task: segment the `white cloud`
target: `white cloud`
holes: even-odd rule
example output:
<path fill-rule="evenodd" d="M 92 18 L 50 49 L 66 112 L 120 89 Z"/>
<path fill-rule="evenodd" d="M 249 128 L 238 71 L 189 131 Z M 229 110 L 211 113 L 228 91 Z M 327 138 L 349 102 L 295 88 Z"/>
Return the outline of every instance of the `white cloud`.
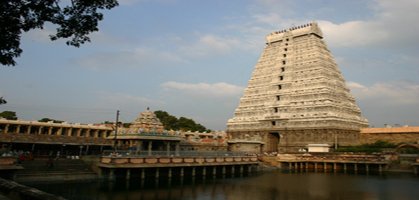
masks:
<path fill-rule="evenodd" d="M 179 37 L 172 37 L 168 41 L 169 43 L 162 47 L 148 47 L 128 48 L 125 50 L 102 52 L 78 58 L 76 62 L 82 66 L 94 69 L 129 67 L 160 67 L 171 66 L 175 63 L 180 64 L 185 64 L 197 59 L 208 58 L 227 54 L 232 52 L 241 46 L 240 40 L 233 37 L 223 37 L 211 34 L 206 34 L 199 37 L 191 43 Z M 98 33 L 93 36 L 100 41 L 107 41 L 119 44 L 116 38 L 109 37 L 100 33 Z"/>
<path fill-rule="evenodd" d="M 383 124 L 395 124 L 412 125 L 416 126 L 419 125 L 419 84 L 410 82 L 400 82 L 376 83 L 370 86 L 366 86 L 359 83 L 349 82 L 348 85 L 351 89 L 356 99 L 362 110 L 362 114 L 366 116 L 369 120 L 371 126 L 383 126 Z"/>
<path fill-rule="evenodd" d="M 240 41 L 235 38 L 222 37 L 214 35 L 208 34 L 207 35 L 203 35 L 199 37 L 195 43 L 191 44 L 184 44 L 179 47 L 179 53 L 186 57 L 192 58 L 197 56 L 202 57 L 210 57 L 214 55 L 219 55 L 226 54 L 232 51 L 236 47 L 240 44 Z"/>
<path fill-rule="evenodd" d="M 174 63 L 182 63 L 187 62 L 171 52 L 159 51 L 153 49 L 143 48 L 138 48 L 136 49 L 128 50 L 124 51 L 108 52 L 102 52 L 80 58 L 76 62 L 82 66 L 94 69 L 112 68 L 131 67 L 137 68 L 138 67 L 156 67 L 169 66 Z"/>
<path fill-rule="evenodd" d="M 367 87 L 359 83 L 353 82 L 348 82 L 347 85 L 350 89 L 355 90 L 366 90 L 367 88 Z"/>
<path fill-rule="evenodd" d="M 354 95 L 360 100 L 371 100 L 378 101 L 383 104 L 392 105 L 415 105 L 419 106 L 419 84 L 415 83 L 407 82 L 400 82 L 380 83 L 376 83 L 370 86 L 366 86 L 359 83 L 353 82 L 348 82 L 348 86 L 351 90 Z"/>
<path fill-rule="evenodd" d="M 95 108 L 102 110 L 111 110 L 116 111 L 117 109 L 121 111 L 121 116 L 123 121 L 130 121 L 134 119 L 140 112 L 144 111 L 148 106 L 152 109 L 159 108 L 165 104 L 161 100 L 142 96 L 124 93 L 118 93 L 107 91 L 96 92 L 96 98 L 101 100 L 94 105 Z"/>
<path fill-rule="evenodd" d="M 419 25 L 416 21 L 419 17 L 419 1 L 402 0 L 398 1 L 388 0 L 376 0 L 373 9 L 375 11 L 375 15 L 370 19 L 361 21 L 349 21 L 342 23 L 335 23 L 328 21 L 318 21 L 325 35 L 326 40 L 333 46 L 342 46 L 346 47 L 375 45 L 382 46 L 394 46 L 392 47 L 404 46 L 417 47 L 419 43 L 417 39 L 417 33 L 419 30 Z"/>
<path fill-rule="evenodd" d="M 206 35 L 202 37 L 201 37 L 199 41 L 200 44 L 209 48 L 210 49 L 223 52 L 227 52 L 230 51 L 233 45 L 237 45 L 238 43 L 238 41 L 234 39 L 230 39 L 217 37 L 212 35 Z"/>
<path fill-rule="evenodd" d="M 342 46 L 346 47 L 351 46 L 363 46 L 377 43 L 384 40 L 389 38 L 389 34 L 386 30 L 382 30 L 376 22 L 352 21 L 347 22 L 340 24 L 335 24 L 331 22 L 327 21 L 319 21 L 319 24 L 322 30 L 325 35 L 326 40 L 333 46 Z"/>
<path fill-rule="evenodd" d="M 230 84 L 222 82 L 212 84 L 206 83 L 195 83 L 197 84 L 189 83 L 182 83 L 173 81 L 169 81 L 162 84 L 163 89 L 179 91 L 195 96 L 216 97 L 220 97 L 237 96 L 242 94 L 244 88 L 243 87 Z"/>
<path fill-rule="evenodd" d="M 330 46 L 339 47 L 380 46 L 393 47 L 407 47 L 416 48 L 419 44 L 419 40 L 417 40 L 417 32 L 419 32 L 419 23 L 416 22 L 419 17 L 419 1 L 405 0 L 393 1 L 395 0 L 375 0 L 371 5 L 372 16 L 368 19 L 347 21 L 340 23 L 333 22 L 328 19 L 308 19 L 311 20 L 317 20 L 325 36 L 326 40 Z M 308 22 L 305 18 L 290 18 L 286 16 L 294 16 L 293 12 L 298 4 L 294 1 L 284 0 L 258 0 L 257 3 L 263 7 L 252 11 L 251 15 L 252 21 L 247 24 L 245 28 L 250 29 L 256 28 L 265 32 L 264 34 L 271 32 L 279 27 L 287 28 L 294 25 L 304 24 Z"/>
<path fill-rule="evenodd" d="M 179 116 L 187 116 L 192 117 L 197 120 L 203 125 L 212 129 L 220 130 L 225 129 L 225 123 L 231 116 L 233 111 L 239 100 L 244 88 L 242 87 L 222 82 L 214 83 L 187 83 L 171 81 L 160 84 L 166 93 L 163 94 L 165 99 L 171 99 L 167 106 L 163 110 L 167 109 L 170 113 L 174 113 Z"/>

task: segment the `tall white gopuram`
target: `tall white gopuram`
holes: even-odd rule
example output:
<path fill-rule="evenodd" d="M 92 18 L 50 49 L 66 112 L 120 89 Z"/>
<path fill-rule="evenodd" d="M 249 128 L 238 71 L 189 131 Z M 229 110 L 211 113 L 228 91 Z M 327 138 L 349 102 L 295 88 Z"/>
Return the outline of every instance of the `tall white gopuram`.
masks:
<path fill-rule="evenodd" d="M 291 152 L 300 150 L 310 144 L 327 144 L 331 146 L 340 145 L 351 145 L 357 143 L 360 128 L 369 126 L 367 120 L 361 116 L 361 112 L 349 90 L 339 69 L 324 41 L 321 31 L 316 22 L 271 33 L 266 38 L 266 46 L 258 61 L 238 106 L 234 113 L 234 117 L 228 120 L 227 127 L 230 148 L 234 151 L 271 152 Z"/>

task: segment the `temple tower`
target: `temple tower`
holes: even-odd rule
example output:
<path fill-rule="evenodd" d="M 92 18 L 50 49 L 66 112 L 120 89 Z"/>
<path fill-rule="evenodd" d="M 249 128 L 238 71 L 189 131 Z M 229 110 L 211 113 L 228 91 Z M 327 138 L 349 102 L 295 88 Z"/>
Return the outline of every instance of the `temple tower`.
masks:
<path fill-rule="evenodd" d="M 275 152 L 294 152 L 305 148 L 307 144 L 324 144 L 345 146 L 354 144 L 358 142 L 360 128 L 369 126 L 367 120 L 361 116 L 361 112 L 349 90 L 339 69 L 324 41 L 322 32 L 315 22 L 271 33 L 266 38 L 266 46 L 258 61 L 234 115 L 227 123 L 230 149 L 234 151 Z"/>
<path fill-rule="evenodd" d="M 129 128 L 130 133 L 131 132 L 145 132 L 162 133 L 164 129 L 163 125 L 154 113 L 148 108 L 147 107 L 147 111 L 141 112 L 138 116 L 132 123 Z"/>

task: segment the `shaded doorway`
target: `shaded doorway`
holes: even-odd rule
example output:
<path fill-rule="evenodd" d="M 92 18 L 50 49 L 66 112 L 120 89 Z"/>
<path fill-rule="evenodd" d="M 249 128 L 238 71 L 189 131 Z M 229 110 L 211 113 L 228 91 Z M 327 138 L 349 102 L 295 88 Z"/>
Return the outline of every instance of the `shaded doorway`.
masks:
<path fill-rule="evenodd" d="M 278 152 L 278 148 L 280 140 L 280 137 L 278 132 L 272 132 L 268 134 L 268 139 L 266 148 L 266 152 Z"/>

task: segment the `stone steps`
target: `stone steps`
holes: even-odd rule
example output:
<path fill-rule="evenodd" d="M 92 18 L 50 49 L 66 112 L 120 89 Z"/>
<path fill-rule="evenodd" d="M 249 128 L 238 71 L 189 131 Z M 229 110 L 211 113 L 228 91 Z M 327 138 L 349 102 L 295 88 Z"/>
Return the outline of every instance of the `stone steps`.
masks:
<path fill-rule="evenodd" d="M 56 171 L 60 171 L 79 170 L 89 170 L 89 166 L 82 161 L 80 160 L 70 160 L 64 159 L 60 160 L 53 160 L 52 163 L 53 163 L 52 167 L 48 167 L 48 160 L 46 159 L 41 160 L 23 161 L 22 165 L 25 169 L 20 171 L 23 173 L 32 172 Z"/>
<path fill-rule="evenodd" d="M 25 161 L 21 164 L 24 168 L 23 170 L 19 170 L 15 175 L 15 181 L 56 181 L 69 180 L 92 179 L 98 176 L 90 168 L 90 166 L 83 161 L 79 160 L 63 159 L 53 160 L 53 166 L 48 168 L 48 159 L 34 159 L 36 160 Z"/>

